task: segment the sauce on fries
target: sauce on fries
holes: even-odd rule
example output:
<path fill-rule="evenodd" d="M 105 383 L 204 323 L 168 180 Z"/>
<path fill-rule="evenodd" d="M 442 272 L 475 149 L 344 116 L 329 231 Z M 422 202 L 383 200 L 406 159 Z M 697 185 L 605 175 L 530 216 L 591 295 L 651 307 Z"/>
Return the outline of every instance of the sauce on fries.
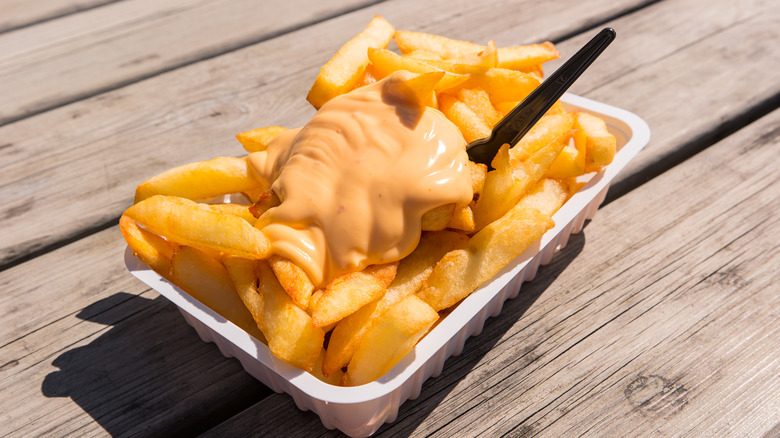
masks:
<path fill-rule="evenodd" d="M 339 275 L 362 270 L 368 265 L 381 264 L 402 259 L 416 247 L 421 231 L 421 218 L 425 212 L 445 204 L 468 205 L 473 194 L 464 139 L 458 128 L 439 111 L 410 100 L 404 92 L 404 82 L 417 76 L 400 70 L 381 81 L 329 100 L 305 127 L 281 134 L 269 144 L 267 150 L 250 154 L 249 163 L 264 180 L 273 182 L 272 187 L 282 204 L 268 210 L 256 224 L 269 238 L 273 252 L 291 260 L 306 271 L 315 284 L 327 283 Z"/>

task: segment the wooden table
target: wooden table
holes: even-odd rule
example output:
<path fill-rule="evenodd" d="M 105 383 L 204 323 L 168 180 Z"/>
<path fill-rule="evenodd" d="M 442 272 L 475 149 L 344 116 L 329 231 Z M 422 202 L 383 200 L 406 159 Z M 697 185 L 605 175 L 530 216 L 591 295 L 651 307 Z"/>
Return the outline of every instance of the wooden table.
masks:
<path fill-rule="evenodd" d="M 379 429 L 378 436 L 780 436 L 780 123 L 780 11 L 776 1 L 600 0 L 589 2 L 368 0 L 259 2 L 248 0 L 54 0 L 40 1 L 10 0 L 0 4 L 0 413 L 0 436 L 143 436 L 204 434 L 208 436 L 340 436 L 324 428 L 315 413 L 298 411 L 289 395 L 273 393 L 195 335 L 173 305 L 126 273 L 117 221 L 140 181 L 174 165 L 224 155 L 242 154 L 234 134 L 263 125 L 301 126 L 314 112 L 303 99 L 320 66 L 377 12 L 400 29 L 430 32 L 481 43 L 494 38 L 499 46 L 552 40 L 566 58 L 605 24 L 617 29 L 618 39 L 571 90 L 575 93 L 633 111 L 649 123 L 653 139 L 616 181 L 599 213 L 484 329 L 468 341 L 462 354 L 448 360 L 442 374 L 425 382 L 420 397 L 402 404 L 398 420 Z"/>

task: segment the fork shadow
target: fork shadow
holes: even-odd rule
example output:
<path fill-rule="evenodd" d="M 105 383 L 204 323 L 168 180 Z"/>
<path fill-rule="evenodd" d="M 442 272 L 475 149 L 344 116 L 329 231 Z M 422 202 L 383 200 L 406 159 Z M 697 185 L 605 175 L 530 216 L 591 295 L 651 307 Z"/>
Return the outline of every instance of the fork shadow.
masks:
<path fill-rule="evenodd" d="M 184 321 L 175 306 L 161 297 L 151 299 L 124 292 L 118 292 L 88 306 L 76 315 L 81 320 L 111 326 L 88 344 L 67 350 L 54 359 L 52 364 L 60 369 L 47 375 L 42 382 L 41 391 L 47 397 L 69 397 L 97 422 L 111 436 L 141 435 L 146 436 L 174 436 L 189 435 L 209 428 L 272 392 L 243 371 L 238 361 L 225 359 L 214 346 L 202 342 Z"/>

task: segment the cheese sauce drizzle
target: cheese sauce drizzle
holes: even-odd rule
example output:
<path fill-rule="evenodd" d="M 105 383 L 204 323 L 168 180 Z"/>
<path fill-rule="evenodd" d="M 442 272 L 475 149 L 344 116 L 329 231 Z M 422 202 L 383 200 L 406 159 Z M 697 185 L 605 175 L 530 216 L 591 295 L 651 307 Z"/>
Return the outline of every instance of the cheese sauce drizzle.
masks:
<path fill-rule="evenodd" d="M 403 95 L 403 82 L 416 75 L 400 70 L 380 81 L 335 98 L 326 103 L 304 128 L 283 132 L 269 144 L 266 151 L 250 154 L 249 161 L 255 172 L 266 181 L 272 182 L 271 188 L 282 202 L 279 206 L 268 210 L 256 224 L 270 239 L 273 253 L 290 259 L 306 271 L 316 286 L 326 284 L 343 273 L 361 270 L 369 265 L 386 263 L 403 258 L 415 248 L 420 238 L 422 214 L 433 208 L 450 203 L 468 204 L 472 197 L 472 187 L 467 166 L 466 143 L 460 131 L 440 111 L 409 102 Z"/>

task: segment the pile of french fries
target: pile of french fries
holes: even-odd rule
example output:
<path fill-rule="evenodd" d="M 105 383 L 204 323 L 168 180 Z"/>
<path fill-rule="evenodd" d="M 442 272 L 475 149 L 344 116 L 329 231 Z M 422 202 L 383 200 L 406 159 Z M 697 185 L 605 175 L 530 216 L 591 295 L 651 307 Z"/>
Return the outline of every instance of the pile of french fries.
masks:
<path fill-rule="evenodd" d="M 617 143 L 602 120 L 587 113 L 568 112 L 558 102 L 517 145 L 500 149 L 488 173 L 486 166 L 471 163 L 470 170 L 474 195 L 470 205 L 445 205 L 427 212 L 422 219 L 423 234 L 414 252 L 399 261 L 348 273 L 323 286 L 314 285 L 304 271 L 289 260 L 273 254 L 259 219 L 281 201 L 269 188 L 271 183 L 255 176 L 245 158 L 223 157 L 176 167 L 138 185 L 134 205 L 123 214 L 119 227 L 132 251 L 153 270 L 269 346 L 274 355 L 330 384 L 359 385 L 378 379 L 415 346 L 445 312 L 482 285 L 554 225 L 551 217 L 579 187 L 578 176 L 598 171 L 613 160 Z M 316 109 L 337 96 L 403 69 L 420 75 L 409 84 L 412 96 L 440 111 L 459 128 L 467 142 L 488 136 L 493 126 L 542 81 L 542 63 L 560 56 L 551 43 L 501 48 L 491 42 L 484 46 L 434 35 L 395 30 L 386 20 L 376 15 L 365 30 L 346 43 L 322 69 L 307 97 Z M 264 127 L 236 135 L 248 153 L 261 151 L 286 128 Z M 243 194 L 247 203 L 207 203 L 203 201 L 230 194 Z M 393 39 L 401 54 L 386 48 Z"/>

